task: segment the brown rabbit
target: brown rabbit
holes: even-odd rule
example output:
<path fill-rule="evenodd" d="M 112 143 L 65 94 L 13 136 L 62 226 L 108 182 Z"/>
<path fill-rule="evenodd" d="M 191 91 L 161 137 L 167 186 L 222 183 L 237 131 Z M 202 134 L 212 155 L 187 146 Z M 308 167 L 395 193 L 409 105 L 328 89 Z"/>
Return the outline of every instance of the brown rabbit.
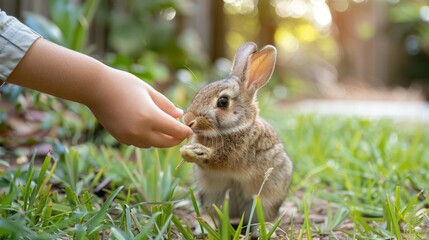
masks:
<path fill-rule="evenodd" d="M 183 118 L 184 123 L 193 129 L 194 134 L 188 143 L 180 149 L 181 155 L 185 161 L 195 163 L 194 170 L 197 185 L 203 206 L 209 209 L 214 204 L 221 206 L 228 190 L 230 199 L 230 218 L 240 218 L 244 214 L 246 223 L 248 223 L 254 195 L 258 194 L 264 180 L 264 176 L 268 169 L 272 167 L 272 171 L 260 195 L 266 221 L 272 221 L 277 215 L 280 207 L 287 194 L 291 179 L 292 171 L 292 163 L 285 151 L 282 142 L 269 124 L 258 115 L 259 110 L 256 100 L 256 92 L 268 82 L 272 74 L 276 60 L 276 48 L 272 46 L 266 46 L 258 51 L 255 43 L 245 43 L 237 50 L 230 77 L 208 84 L 197 93 Z M 251 222 L 256 222 L 256 213 Z"/>

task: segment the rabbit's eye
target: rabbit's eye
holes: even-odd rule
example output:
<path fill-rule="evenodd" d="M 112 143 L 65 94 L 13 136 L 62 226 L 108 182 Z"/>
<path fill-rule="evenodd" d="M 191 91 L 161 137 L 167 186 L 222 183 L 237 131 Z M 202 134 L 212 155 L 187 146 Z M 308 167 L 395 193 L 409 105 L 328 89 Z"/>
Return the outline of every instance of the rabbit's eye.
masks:
<path fill-rule="evenodd" d="M 218 97 L 217 103 L 217 107 L 221 108 L 225 108 L 228 107 L 229 103 L 229 102 L 228 98 L 224 97 L 220 97 L 219 99 Z"/>

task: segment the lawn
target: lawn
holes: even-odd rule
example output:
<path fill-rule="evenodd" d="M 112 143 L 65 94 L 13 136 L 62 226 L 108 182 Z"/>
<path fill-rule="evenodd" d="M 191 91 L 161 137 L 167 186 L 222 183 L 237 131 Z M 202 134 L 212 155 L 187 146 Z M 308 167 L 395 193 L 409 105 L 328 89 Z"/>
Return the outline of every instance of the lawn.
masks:
<path fill-rule="evenodd" d="M 428 9 L 423 1 L 387 1 L 382 8 L 382 1 L 324 1 L 269 1 L 218 1 L 201 4 L 196 1 L 136 1 L 75 1 L 49 1 L 49 15 L 22 13 L 27 23 L 44 34 L 44 38 L 76 51 L 97 55 L 101 61 L 115 68 L 126 70 L 157 88 L 181 108 L 185 108 L 197 89 L 210 80 L 225 76 L 231 70 L 228 62 L 213 60 L 230 55 L 244 41 L 271 42 L 279 48 L 279 59 L 274 78 L 259 94 L 261 113 L 275 128 L 283 140 L 294 165 L 293 182 L 275 223 L 266 223 L 262 217 L 260 199 L 255 195 L 253 213 L 259 217 L 261 239 L 266 239 L 275 232 L 279 239 L 427 239 L 429 235 L 429 129 L 427 124 L 386 119 L 378 119 L 298 113 L 273 103 L 296 96 L 306 96 L 327 83 L 370 76 L 364 82 L 380 78 L 387 85 L 399 84 L 414 86 L 413 79 L 427 79 L 427 35 Z M 200 210 L 191 163 L 182 164 L 178 146 L 167 149 L 141 149 L 120 145 L 102 129 L 88 109 L 79 105 L 7 84 L 0 91 L 0 239 L 194 239 L 193 230 L 198 224 L 204 229 L 203 239 L 248 239 L 250 226 L 238 222 L 234 229 L 227 214 L 229 204 L 228 200 L 216 210 L 221 220 L 214 228 L 199 218 Z M 297 18 L 272 14 L 295 2 L 301 2 L 308 13 Z M 207 38 L 225 44 L 219 49 L 203 50 Z M 316 15 L 333 17 L 327 26 L 315 22 Z M 193 25 L 198 26 L 205 37 L 198 38 Z M 381 17 L 371 18 L 374 12 L 364 9 L 376 9 Z M 341 10 L 330 16 L 330 9 L 345 7 Z M 381 42 L 390 48 L 371 48 Z M 211 21 L 202 21 L 208 11 Z M 219 30 L 210 23 L 220 21 Z M 352 16 L 359 16 L 364 13 L 360 23 Z M 382 61 L 387 56 L 396 61 Z M 92 32 L 91 25 L 100 29 Z M 359 34 L 345 37 L 349 32 Z M 404 31 L 404 25 L 411 31 Z"/>
<path fill-rule="evenodd" d="M 1 161 L 0 196 L 0 236 L 8 239 L 193 239 L 193 228 L 198 224 L 203 225 L 207 239 L 242 239 L 248 233 L 246 226 L 240 225 L 237 230 L 230 226 L 228 217 L 224 213 L 228 206 L 228 200 L 218 212 L 222 219 L 218 227 L 212 228 L 198 218 L 199 213 L 197 193 L 193 192 L 192 164 L 186 163 L 179 166 L 181 158 L 177 147 L 166 149 L 142 149 L 85 142 L 68 147 L 61 152 L 53 152 L 44 158 L 33 157 L 28 162 L 18 164 L 14 161 Z M 274 223 L 277 235 L 282 239 L 303 239 L 318 238 L 341 239 L 423 239 L 429 236 L 428 194 L 429 184 L 429 132 L 427 126 L 383 119 L 369 119 L 334 116 L 305 115 L 287 111 L 270 111 L 261 103 L 262 115 L 271 122 L 283 139 L 287 150 L 294 163 L 293 183 L 278 221 Z M 256 195 L 254 213 L 260 212 L 260 202 Z M 274 230 L 269 232 L 261 231 L 260 235 L 267 238 Z M 270 226 L 261 219 L 263 224 Z"/>

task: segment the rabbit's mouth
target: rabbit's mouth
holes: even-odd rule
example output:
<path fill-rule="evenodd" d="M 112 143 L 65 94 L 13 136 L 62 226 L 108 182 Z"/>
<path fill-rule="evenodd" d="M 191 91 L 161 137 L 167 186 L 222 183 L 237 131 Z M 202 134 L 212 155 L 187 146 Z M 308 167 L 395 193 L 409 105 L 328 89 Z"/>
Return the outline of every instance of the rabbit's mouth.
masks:
<path fill-rule="evenodd" d="M 215 137 L 219 137 L 221 134 L 217 131 L 213 129 L 204 130 L 200 129 L 192 129 L 194 134 L 195 135 L 203 137 L 207 137 L 211 138 Z"/>
<path fill-rule="evenodd" d="M 201 130 L 192 129 L 194 134 L 198 135 L 202 135 L 203 133 L 203 131 Z"/>
<path fill-rule="evenodd" d="M 190 112 L 183 116 L 183 122 L 187 125 L 192 129 L 194 133 L 200 132 L 204 132 L 208 130 L 212 129 L 212 125 L 210 121 L 204 116 L 197 116 Z"/>

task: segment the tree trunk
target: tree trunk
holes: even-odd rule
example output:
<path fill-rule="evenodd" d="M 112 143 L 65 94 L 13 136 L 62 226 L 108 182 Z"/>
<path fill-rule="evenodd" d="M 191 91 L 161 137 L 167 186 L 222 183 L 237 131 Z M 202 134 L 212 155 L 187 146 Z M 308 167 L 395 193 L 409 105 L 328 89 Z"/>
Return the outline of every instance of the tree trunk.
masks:
<path fill-rule="evenodd" d="M 226 20 L 224 12 L 224 5 L 223 1 L 217 0 L 211 0 L 211 11 L 210 15 L 211 21 L 210 27 L 211 33 L 211 42 L 209 52 L 210 59 L 213 63 L 217 58 L 225 57 L 226 51 L 226 45 L 225 41 L 226 33 Z"/>
<path fill-rule="evenodd" d="M 257 42 L 259 46 L 270 45 L 274 45 L 274 36 L 278 25 L 278 21 L 277 16 L 275 12 L 275 9 L 271 6 L 270 1 L 259 0 L 258 5 L 258 14 L 259 20 L 261 27 L 260 32 L 258 36 Z"/>
<path fill-rule="evenodd" d="M 385 85 L 387 80 L 387 73 L 389 58 L 389 51 L 388 47 L 389 41 L 386 32 L 386 3 L 379 1 L 369 1 L 369 2 L 357 4 L 350 4 L 349 8 L 344 12 L 338 12 L 331 8 L 331 12 L 336 29 L 336 38 L 342 52 L 342 59 L 338 67 L 340 74 L 339 79 L 357 81 L 371 85 Z"/>

